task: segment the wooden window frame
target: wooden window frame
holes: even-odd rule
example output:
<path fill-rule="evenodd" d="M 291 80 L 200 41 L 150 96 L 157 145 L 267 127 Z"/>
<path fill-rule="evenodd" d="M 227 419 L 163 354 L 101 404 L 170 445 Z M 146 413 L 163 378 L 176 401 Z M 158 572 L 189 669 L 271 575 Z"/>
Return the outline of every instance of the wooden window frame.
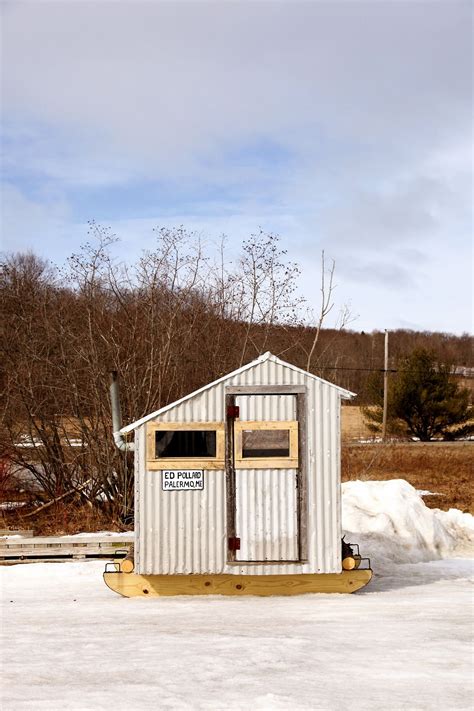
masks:
<path fill-rule="evenodd" d="M 175 422 L 171 423 L 163 422 L 158 423 L 148 423 L 147 428 L 147 470 L 185 470 L 189 469 L 216 470 L 225 470 L 225 425 L 221 422 Z M 155 455 L 155 431 L 188 431 L 192 430 L 211 431 L 216 431 L 216 456 L 211 458 L 197 457 L 185 457 L 179 458 L 175 457 L 157 458 Z"/>
<path fill-rule="evenodd" d="M 279 421 L 234 421 L 234 465 L 236 469 L 296 469 L 299 467 L 298 444 L 298 421 L 294 420 L 283 420 Z M 289 457 L 254 457 L 256 458 L 243 457 L 243 443 L 242 432 L 246 430 L 289 430 Z"/>

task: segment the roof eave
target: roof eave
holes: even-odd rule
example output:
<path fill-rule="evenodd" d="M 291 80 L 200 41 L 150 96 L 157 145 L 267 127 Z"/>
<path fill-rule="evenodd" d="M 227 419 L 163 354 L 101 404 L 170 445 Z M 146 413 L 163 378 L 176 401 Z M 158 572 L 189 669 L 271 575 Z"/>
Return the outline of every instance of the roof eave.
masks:
<path fill-rule="evenodd" d="M 171 403 L 150 414 L 145 416 L 134 422 L 120 429 L 120 434 L 128 434 L 150 420 L 164 413 L 197 395 L 263 362 L 270 360 L 285 366 L 321 382 L 327 383 L 338 391 L 342 399 L 350 400 L 356 396 L 356 394 L 327 381 L 287 362 L 283 361 L 269 352 L 266 352 L 253 361 L 233 371 Z"/>

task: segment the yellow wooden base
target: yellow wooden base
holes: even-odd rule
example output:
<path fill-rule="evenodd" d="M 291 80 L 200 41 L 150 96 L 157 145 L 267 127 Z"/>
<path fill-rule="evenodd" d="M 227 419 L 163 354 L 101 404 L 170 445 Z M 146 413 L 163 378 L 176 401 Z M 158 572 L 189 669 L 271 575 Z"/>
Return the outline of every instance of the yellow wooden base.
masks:
<path fill-rule="evenodd" d="M 143 596 L 154 597 L 184 595 L 256 595 L 260 596 L 279 595 L 291 595 L 309 593 L 351 593 L 367 585 L 372 577 L 372 569 L 355 569 L 350 571 L 343 571 L 339 574 L 252 575 L 233 575 L 227 574 L 205 575 L 139 575 L 134 573 L 104 572 L 104 581 L 109 588 L 125 597 Z"/>

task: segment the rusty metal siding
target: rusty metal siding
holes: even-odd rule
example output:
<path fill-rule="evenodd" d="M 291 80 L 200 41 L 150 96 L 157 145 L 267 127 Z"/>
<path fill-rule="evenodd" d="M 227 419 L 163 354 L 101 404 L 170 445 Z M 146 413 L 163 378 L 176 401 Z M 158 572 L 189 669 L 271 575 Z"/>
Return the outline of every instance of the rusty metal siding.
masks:
<path fill-rule="evenodd" d="M 205 486 L 204 491 L 161 492 L 161 471 L 147 471 L 144 450 L 145 423 L 137 428 L 134 435 L 142 442 L 137 459 L 137 519 L 138 523 L 137 548 L 138 572 L 179 574 L 196 573 L 274 574 L 341 572 L 340 543 L 341 532 L 340 511 L 340 440 L 339 435 L 340 391 L 324 381 L 315 379 L 268 359 L 225 380 L 160 414 L 154 421 L 175 422 L 224 421 L 225 391 L 226 386 L 251 385 L 305 385 L 307 391 L 308 559 L 305 563 L 266 564 L 262 565 L 227 564 L 225 472 L 221 471 L 205 471 Z M 255 419 L 263 419 L 277 408 L 278 416 L 294 420 L 293 414 L 285 413 L 282 403 L 275 405 L 274 396 L 260 396 L 263 402 L 252 404 Z M 274 496 L 283 498 L 282 507 L 293 506 L 292 493 L 283 490 L 275 483 Z"/>

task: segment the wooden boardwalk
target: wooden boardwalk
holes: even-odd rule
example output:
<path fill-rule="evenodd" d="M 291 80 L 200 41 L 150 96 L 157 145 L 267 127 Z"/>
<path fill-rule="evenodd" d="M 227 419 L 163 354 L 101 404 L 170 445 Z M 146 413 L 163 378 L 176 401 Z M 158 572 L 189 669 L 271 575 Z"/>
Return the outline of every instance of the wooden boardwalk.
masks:
<path fill-rule="evenodd" d="M 132 532 L 124 536 L 111 536 L 103 535 L 46 537 L 6 537 L 0 538 L 0 564 L 48 561 L 59 561 L 81 559 L 109 559 L 124 558 L 135 537 Z"/>

